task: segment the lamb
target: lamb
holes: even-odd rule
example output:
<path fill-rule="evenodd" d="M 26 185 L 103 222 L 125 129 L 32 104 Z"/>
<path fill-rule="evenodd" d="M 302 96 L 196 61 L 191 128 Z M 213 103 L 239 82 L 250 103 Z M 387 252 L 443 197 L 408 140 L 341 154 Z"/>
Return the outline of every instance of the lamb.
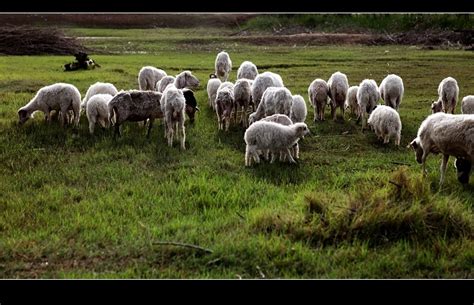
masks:
<path fill-rule="evenodd" d="M 185 145 L 185 141 L 186 137 L 184 124 L 185 118 L 184 114 L 185 112 L 185 98 L 182 90 L 177 88 L 173 85 L 169 85 L 163 93 L 163 96 L 161 100 L 161 105 L 162 113 L 164 113 L 165 135 L 168 141 L 168 145 L 172 147 L 174 135 L 178 140 L 181 136 L 181 147 L 184 151 L 186 149 Z"/>
<path fill-rule="evenodd" d="M 164 77 L 167 76 L 166 72 L 160 69 L 158 69 L 152 66 L 143 66 L 139 72 L 138 77 L 139 90 L 156 90 L 156 83 Z"/>
<path fill-rule="evenodd" d="M 284 87 L 284 85 L 281 76 L 275 73 L 269 72 L 263 72 L 265 73 L 258 74 L 254 81 L 252 85 L 252 99 L 254 107 L 258 107 L 261 100 L 263 94 L 268 87 Z"/>
<path fill-rule="evenodd" d="M 226 82 L 228 78 L 230 72 L 232 68 L 232 62 L 230 58 L 228 53 L 224 51 L 223 51 L 219 53 L 218 54 L 215 61 L 215 73 L 218 77 L 220 79 L 224 82 Z"/>
<path fill-rule="evenodd" d="M 157 82 L 156 85 L 157 91 L 162 93 L 166 89 L 167 85 L 172 84 L 174 83 L 176 78 L 173 76 L 169 76 L 167 75 Z"/>
<path fill-rule="evenodd" d="M 160 100 L 162 96 L 162 93 L 154 91 L 147 91 L 131 90 L 129 91 L 121 91 L 112 98 L 108 104 L 109 119 L 111 123 L 113 123 L 115 127 L 115 135 L 121 136 L 120 126 L 126 121 L 144 121 L 149 120 L 149 124 L 147 132 L 147 137 L 149 137 L 155 119 L 164 117 L 160 105 Z M 111 119 L 115 117 L 115 123 Z"/>
<path fill-rule="evenodd" d="M 359 115 L 359 106 L 357 100 L 357 93 L 359 86 L 350 86 L 347 92 L 345 104 L 345 110 L 349 109 L 352 114 L 355 115 Z"/>
<path fill-rule="evenodd" d="M 461 108 L 462 114 L 474 114 L 474 95 L 468 95 L 463 98 L 461 104 Z"/>
<path fill-rule="evenodd" d="M 257 77 L 258 73 L 258 69 L 257 69 L 256 65 L 249 61 L 244 61 L 240 66 L 238 69 L 237 74 L 237 79 L 241 79 L 244 78 L 248 79 L 253 80 Z"/>
<path fill-rule="evenodd" d="M 415 152 L 417 162 L 421 164 L 425 175 L 426 173 L 425 165 L 427 156 L 431 153 L 435 154 L 439 153 L 443 154 L 442 163 L 440 169 L 441 173 L 440 186 L 444 183 L 447 163 L 450 156 L 464 159 L 472 164 L 474 157 L 474 115 L 456 115 L 439 112 L 429 116 L 423 121 L 418 130 L 417 137 L 407 146 L 413 148 Z"/>
<path fill-rule="evenodd" d="M 185 89 L 180 89 L 182 90 L 185 101 L 186 106 L 185 107 L 185 111 L 191 123 L 194 123 L 195 117 L 195 113 L 199 111 L 199 107 L 198 107 L 196 99 L 192 90 L 187 88 L 183 88 Z"/>
<path fill-rule="evenodd" d="M 451 77 L 447 77 L 441 81 L 438 87 L 438 94 L 439 96 L 438 101 L 433 101 L 432 106 L 432 113 L 436 113 L 442 111 L 448 113 L 454 114 L 455 108 L 458 100 L 459 88 L 456 80 Z"/>
<path fill-rule="evenodd" d="M 458 181 L 462 184 L 467 184 L 469 183 L 469 179 L 472 166 L 472 162 L 468 161 L 465 159 L 461 158 L 457 158 L 455 161 L 455 167 L 457 171 L 457 173 Z"/>
<path fill-rule="evenodd" d="M 39 90 L 30 102 L 18 110 L 19 124 L 22 125 L 30 118 L 34 118 L 34 112 L 39 111 L 44 112 L 46 122 L 50 122 L 50 111 L 55 110 L 61 113 L 60 121 L 60 125 L 64 126 L 69 123 L 68 113 L 71 109 L 73 112 L 73 119 L 75 128 L 79 127 L 81 96 L 79 90 L 73 85 L 65 83 L 56 83 L 51 85 L 43 87 Z"/>
<path fill-rule="evenodd" d="M 119 91 L 117 89 L 113 84 L 109 83 L 97 82 L 95 83 L 89 87 L 83 100 L 82 101 L 81 106 L 81 110 L 85 111 L 87 107 L 87 103 L 89 99 L 93 96 L 97 94 L 109 94 L 113 96 Z"/>
<path fill-rule="evenodd" d="M 291 111 L 291 120 L 295 123 L 300 122 L 304 122 L 306 118 L 307 114 L 307 109 L 306 104 L 302 96 L 300 95 L 294 95 L 293 98 L 292 106 Z"/>
<path fill-rule="evenodd" d="M 218 129 L 223 130 L 227 131 L 230 125 L 230 120 L 232 112 L 234 108 L 234 85 L 230 82 L 223 82 L 219 87 L 217 91 L 215 102 L 216 106 L 216 112 L 218 120 Z"/>
<path fill-rule="evenodd" d="M 346 75 L 338 71 L 338 72 L 333 73 L 327 83 L 329 88 L 329 95 L 331 102 L 331 114 L 334 120 L 336 120 L 336 110 L 338 106 L 341 110 L 343 120 L 344 118 L 344 104 L 349 86 L 348 84 L 348 80 Z"/>
<path fill-rule="evenodd" d="M 213 74 L 211 74 L 207 85 L 208 101 L 209 106 L 215 111 L 216 109 L 215 98 L 216 100 L 217 91 L 221 83 L 220 79 L 219 79 Z"/>
<path fill-rule="evenodd" d="M 385 101 L 385 105 L 389 106 L 393 108 L 398 111 L 403 98 L 404 91 L 404 87 L 402 79 L 398 75 L 390 74 L 385 77 L 382 81 L 380 85 L 379 90 L 381 98 Z"/>
<path fill-rule="evenodd" d="M 368 120 L 368 124 L 374 129 L 375 133 L 379 139 L 383 139 L 385 144 L 389 143 L 389 139 L 392 137 L 395 137 L 395 143 L 398 147 L 400 144 L 401 132 L 402 126 L 399 114 L 396 110 L 389 106 L 380 105 L 375 108 L 370 115 Z"/>
<path fill-rule="evenodd" d="M 362 131 L 366 126 L 367 114 L 371 115 L 371 113 L 375 108 L 380 98 L 380 94 L 378 90 L 378 87 L 374 79 L 364 79 L 360 84 L 357 93 L 357 100 L 359 108 L 358 122 L 362 117 Z"/>
<path fill-rule="evenodd" d="M 237 113 L 240 108 L 241 112 L 241 121 L 245 127 L 248 127 L 248 122 L 247 111 L 251 108 L 249 108 L 252 101 L 252 91 L 251 89 L 253 80 L 242 78 L 237 80 L 234 87 L 234 103 L 235 107 L 234 108 L 235 122 L 237 122 Z"/>
<path fill-rule="evenodd" d="M 301 138 L 309 133 L 309 129 L 305 123 L 298 123 L 287 126 L 272 122 L 260 121 L 251 125 L 246 131 L 244 135 L 244 140 L 246 144 L 245 163 L 246 166 L 252 166 L 252 158 L 257 163 L 261 162 L 257 151 L 264 151 L 269 150 L 273 152 L 277 152 L 284 151 L 288 159 L 292 163 L 296 163 L 296 162 L 291 155 L 290 150 L 297 142 Z M 273 162 L 275 158 L 275 154 L 274 153 L 271 162 Z"/>
<path fill-rule="evenodd" d="M 308 93 L 310 102 L 314 109 L 314 119 L 315 123 L 318 120 L 324 121 L 324 111 L 328 100 L 329 88 L 326 82 L 322 79 L 317 78 L 312 82 L 308 88 Z"/>
<path fill-rule="evenodd" d="M 275 115 L 268 116 L 262 119 L 261 120 L 261 121 L 274 122 L 284 125 L 288 126 L 293 124 L 294 122 L 287 116 L 283 114 L 273 114 Z M 299 147 L 298 142 L 290 149 L 291 155 L 294 159 L 299 159 Z M 280 152 L 280 161 L 284 161 L 284 157 L 286 156 L 285 152 Z M 266 152 L 265 150 L 265 159 L 268 160 L 268 156 L 270 152 L 268 149 Z"/>
<path fill-rule="evenodd" d="M 191 71 L 187 70 L 186 70 L 177 75 L 174 82 L 174 86 L 178 89 L 188 88 L 190 89 L 194 89 L 198 87 L 200 83 L 197 77 L 193 75 Z"/>
<path fill-rule="evenodd" d="M 89 123 L 89 130 L 91 135 L 94 134 L 94 129 L 97 122 L 104 128 L 108 128 L 111 120 L 113 119 L 109 120 L 108 104 L 113 97 L 112 95 L 108 94 L 96 94 L 91 97 L 87 103 L 86 113 Z"/>
<path fill-rule="evenodd" d="M 287 88 L 283 87 L 268 87 L 263 94 L 261 103 L 258 106 L 256 112 L 252 113 L 249 117 L 249 123 L 250 125 L 259 120 L 267 116 L 278 113 L 288 115 L 286 116 L 291 117 L 291 113 L 293 101 L 293 97 L 291 93 Z"/>

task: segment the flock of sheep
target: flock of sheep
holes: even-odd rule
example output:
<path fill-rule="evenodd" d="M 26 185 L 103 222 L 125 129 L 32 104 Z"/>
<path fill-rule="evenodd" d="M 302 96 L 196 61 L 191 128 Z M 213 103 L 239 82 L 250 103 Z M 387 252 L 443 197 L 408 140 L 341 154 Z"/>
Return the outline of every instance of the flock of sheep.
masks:
<path fill-rule="evenodd" d="M 121 136 L 120 126 L 126 121 L 135 121 L 148 126 L 148 137 L 155 119 L 162 118 L 165 126 L 165 137 L 171 147 L 175 138 L 180 140 L 181 148 L 185 150 L 185 112 L 192 123 L 199 108 L 192 89 L 199 87 L 199 80 L 189 71 L 184 71 L 176 76 L 168 76 L 165 71 L 147 65 L 139 71 L 138 80 L 139 90 L 118 91 L 113 84 L 97 82 L 89 87 L 83 100 L 78 89 L 71 84 L 59 83 L 41 88 L 30 102 L 17 111 L 21 125 L 37 111 L 44 112 L 46 121 L 50 121 L 50 113 L 54 110 L 58 113 L 61 125 L 72 124 L 78 128 L 81 111 L 86 113 L 89 123 L 89 130 L 92 135 L 97 122 L 106 129 L 112 124 L 115 128 L 115 134 Z M 234 124 L 245 127 L 244 140 L 246 144 L 245 165 L 250 167 L 253 162 L 259 163 L 262 155 L 266 159 L 294 162 L 299 158 L 299 140 L 310 132 L 305 122 L 308 111 L 303 96 L 293 94 L 286 88 L 280 75 L 270 72 L 259 73 L 256 65 L 249 61 L 243 61 L 237 72 L 237 81 L 234 83 L 227 81 L 233 66 L 229 54 L 224 51 L 218 54 L 215 61 L 215 72 L 211 74 L 207 84 L 208 104 L 217 115 L 218 129 L 227 131 L 233 119 Z M 402 125 L 398 111 L 404 95 L 403 81 L 399 76 L 391 74 L 384 78 L 379 87 L 374 79 L 365 79 L 357 86 L 350 86 L 346 74 L 337 71 L 326 81 L 317 77 L 308 87 L 309 102 L 314 109 L 314 121 L 324 121 L 324 112 L 327 105 L 331 107 L 331 117 L 335 120 L 338 107 L 343 119 L 346 109 L 357 117 L 357 122 L 362 121 L 362 131 L 369 126 L 385 144 L 393 137 L 399 146 Z M 450 155 L 457 158 L 455 164 L 458 171 L 458 178 L 461 183 L 468 183 L 474 155 L 474 95 L 463 97 L 461 108 L 463 114 L 453 115 L 458 99 L 459 89 L 455 79 L 448 77 L 441 82 L 438 88 L 439 99 L 431 104 L 432 114 L 425 119 L 418 130 L 418 136 L 408 145 L 416 151 L 416 160 L 423 165 L 424 174 L 426 157 L 431 153 L 441 153 L 443 157 L 440 185 L 444 182 L 447 162 Z M 386 105 L 378 104 L 381 98 Z"/>

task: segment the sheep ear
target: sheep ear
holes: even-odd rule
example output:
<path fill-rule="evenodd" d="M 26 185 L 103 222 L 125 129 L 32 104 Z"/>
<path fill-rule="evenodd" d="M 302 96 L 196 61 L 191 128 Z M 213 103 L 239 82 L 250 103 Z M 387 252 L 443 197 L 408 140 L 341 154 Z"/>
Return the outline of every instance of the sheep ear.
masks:
<path fill-rule="evenodd" d="M 20 118 L 20 119 L 26 117 L 27 113 L 28 112 L 24 109 L 20 109 L 18 112 L 18 114 Z"/>
<path fill-rule="evenodd" d="M 416 141 L 416 139 L 412 141 L 407 147 L 408 148 L 412 147 L 413 149 L 417 149 L 418 145 Z"/>

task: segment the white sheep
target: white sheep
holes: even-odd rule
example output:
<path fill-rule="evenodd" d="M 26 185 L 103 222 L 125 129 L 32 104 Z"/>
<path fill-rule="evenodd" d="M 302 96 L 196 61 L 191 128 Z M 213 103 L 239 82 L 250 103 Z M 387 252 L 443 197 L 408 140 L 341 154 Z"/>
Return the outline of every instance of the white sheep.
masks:
<path fill-rule="evenodd" d="M 401 133 L 402 126 L 399 114 L 396 110 L 389 106 L 383 105 L 378 105 L 372 112 L 368 120 L 368 125 L 373 128 L 378 138 L 383 140 L 384 144 L 389 143 L 389 138 L 394 137 L 395 139 L 395 143 L 398 147 L 400 145 Z"/>
<path fill-rule="evenodd" d="M 257 75 L 252 85 L 252 95 L 253 107 L 257 108 L 261 100 L 263 94 L 268 87 L 284 87 L 284 85 L 281 76 L 275 73 L 268 71 Z"/>
<path fill-rule="evenodd" d="M 379 88 L 379 92 L 381 97 L 384 101 L 386 105 L 391 107 L 398 111 L 403 98 L 404 92 L 404 86 L 402 78 L 397 75 L 393 74 L 388 74 L 382 81 Z"/>
<path fill-rule="evenodd" d="M 207 84 L 208 103 L 211 108 L 215 111 L 216 109 L 215 98 L 216 100 L 217 91 L 222 82 L 219 78 L 218 78 L 213 74 L 211 74 Z"/>
<path fill-rule="evenodd" d="M 240 122 L 242 122 L 245 127 L 248 127 L 248 117 L 247 113 L 250 108 L 250 105 L 252 101 L 252 91 L 251 89 L 253 80 L 242 78 L 237 80 L 234 86 L 234 106 L 235 104 L 234 113 L 235 121 L 237 124 L 237 113 L 239 109 L 241 112 L 241 118 Z"/>
<path fill-rule="evenodd" d="M 155 119 L 164 117 L 160 105 L 160 100 L 162 96 L 162 93 L 154 91 L 148 91 L 131 90 L 129 91 L 121 91 L 114 96 L 108 103 L 109 119 L 111 123 L 115 126 L 115 131 L 114 135 L 121 135 L 120 127 L 123 122 L 128 121 L 144 121 L 149 120 L 149 124 L 147 132 L 147 137 L 149 137 Z"/>
<path fill-rule="evenodd" d="M 374 79 L 364 79 L 360 84 L 357 93 L 357 99 L 359 110 L 358 121 L 362 118 L 362 131 L 366 126 L 367 114 L 371 114 L 371 113 L 375 108 L 380 98 L 380 94 L 378 90 L 378 87 Z"/>
<path fill-rule="evenodd" d="M 86 109 L 88 100 L 93 96 L 97 94 L 109 94 L 113 96 L 118 92 L 117 88 L 112 84 L 110 83 L 96 82 L 89 87 L 84 98 L 83 99 L 81 105 L 81 110 L 85 111 Z"/>
<path fill-rule="evenodd" d="M 224 51 L 222 51 L 216 56 L 215 65 L 215 73 L 219 79 L 220 79 L 224 82 L 226 82 L 228 78 L 230 72 L 232 68 L 232 62 L 230 58 L 228 53 Z"/>
<path fill-rule="evenodd" d="M 461 108 L 462 114 L 474 114 L 474 95 L 468 95 L 463 98 L 461 104 Z"/>
<path fill-rule="evenodd" d="M 227 131 L 229 129 L 232 112 L 235 107 L 234 104 L 234 85 L 230 82 L 223 82 L 219 87 L 216 94 L 215 105 L 216 103 L 216 112 L 218 120 L 218 129 Z"/>
<path fill-rule="evenodd" d="M 447 77 L 441 81 L 438 87 L 438 93 L 439 97 L 437 101 L 433 101 L 431 108 L 433 113 L 442 111 L 448 113 L 454 114 L 455 108 L 457 103 L 459 92 L 459 88 L 456 80 L 451 77 Z"/>
<path fill-rule="evenodd" d="M 191 71 L 187 70 L 186 70 L 177 75 L 174 82 L 174 86 L 178 89 L 188 88 L 190 89 L 194 89 L 198 87 L 200 83 L 197 77 L 193 75 Z"/>
<path fill-rule="evenodd" d="M 240 66 L 238 69 L 237 74 L 237 79 L 241 79 L 244 78 L 248 79 L 253 80 L 257 77 L 258 73 L 258 69 L 257 69 L 256 65 L 249 61 L 244 61 Z"/>
<path fill-rule="evenodd" d="M 171 76 L 167 75 L 157 82 L 156 87 L 158 92 L 164 92 L 164 91 L 169 84 L 173 84 L 174 83 L 176 78 L 173 76 Z"/>
<path fill-rule="evenodd" d="M 182 90 L 177 88 L 173 85 L 169 85 L 165 90 L 162 97 L 161 102 L 162 111 L 164 114 L 165 131 L 165 135 L 168 141 L 168 145 L 172 147 L 174 135 L 177 139 L 181 139 L 181 147 L 184 151 L 186 149 L 185 144 L 185 140 L 186 138 L 184 122 L 185 122 L 185 105 L 186 101 Z"/>
<path fill-rule="evenodd" d="M 277 153 L 284 151 L 290 163 L 296 163 L 296 162 L 291 155 L 290 149 L 296 144 L 299 139 L 309 133 L 309 129 L 305 123 L 298 123 L 287 126 L 273 122 L 260 121 L 254 123 L 245 131 L 244 140 L 246 144 L 245 163 L 246 166 L 251 166 L 253 160 L 258 164 L 260 160 L 258 152 L 263 151 L 270 150 L 273 154 L 271 162 L 273 162 Z"/>
<path fill-rule="evenodd" d="M 293 98 L 292 106 L 291 111 L 291 120 L 295 123 L 300 122 L 304 122 L 306 119 L 307 113 L 307 109 L 306 104 L 303 97 L 300 95 L 294 95 Z"/>
<path fill-rule="evenodd" d="M 339 71 L 332 74 L 327 83 L 329 88 L 329 96 L 331 100 L 331 115 L 334 120 L 336 120 L 336 109 L 339 107 L 342 113 L 342 117 L 344 120 L 344 104 L 349 86 L 347 76 Z"/>
<path fill-rule="evenodd" d="M 138 76 L 138 81 L 140 91 L 141 90 L 156 90 L 156 83 L 164 77 L 168 75 L 166 73 L 164 70 L 158 69 L 152 66 L 145 66 L 140 69 Z"/>
<path fill-rule="evenodd" d="M 425 165 L 427 157 L 430 153 L 436 154 L 441 153 L 443 157 L 440 169 L 441 174 L 440 183 L 440 187 L 444 184 L 446 168 L 448 162 L 449 156 L 453 156 L 463 159 L 471 164 L 474 160 L 474 116 L 467 114 L 456 115 L 441 112 L 429 115 L 421 124 L 418 130 L 417 137 L 408 145 L 414 149 L 417 162 L 422 164 L 423 174 L 427 174 Z"/>
<path fill-rule="evenodd" d="M 60 125 L 64 126 L 69 123 L 68 114 L 72 109 L 74 115 L 73 117 L 74 125 L 77 129 L 80 119 L 80 112 L 81 96 L 79 90 L 73 85 L 65 83 L 56 83 L 39 89 L 35 96 L 31 99 L 29 103 L 22 107 L 18 111 L 20 125 L 24 124 L 29 118 L 33 118 L 34 112 L 41 111 L 44 113 L 46 122 L 50 122 L 50 113 L 54 110 L 60 113 Z"/>
<path fill-rule="evenodd" d="M 104 128 L 109 128 L 110 122 L 114 120 L 109 118 L 108 104 L 113 97 L 112 95 L 108 94 L 96 94 L 91 97 L 87 103 L 86 113 L 89 123 L 89 128 L 90 134 L 93 134 L 96 123 L 98 123 Z"/>
<path fill-rule="evenodd" d="M 268 87 L 263 94 L 261 101 L 258 106 L 256 112 L 250 114 L 249 119 L 249 123 L 250 125 L 259 120 L 263 118 L 277 113 L 286 115 L 291 118 L 291 113 L 293 101 L 293 97 L 291 93 L 287 88 L 283 87 Z"/>
<path fill-rule="evenodd" d="M 261 121 L 273 122 L 288 126 L 293 124 L 294 122 L 287 116 L 283 114 L 273 114 L 275 115 L 268 116 L 260 120 Z M 290 149 L 291 155 L 294 159 L 299 159 L 299 145 L 297 141 L 296 144 Z M 283 151 L 284 152 L 280 152 L 280 161 L 284 161 L 286 156 L 285 152 Z M 268 160 L 270 151 L 268 150 L 264 152 L 265 159 Z"/>
<path fill-rule="evenodd" d="M 310 102 L 314 109 L 314 121 L 320 120 L 324 122 L 324 111 L 328 100 L 329 88 L 325 80 L 317 78 L 313 81 L 308 88 L 308 93 Z"/>
<path fill-rule="evenodd" d="M 357 100 L 357 93 L 359 86 L 350 86 L 347 92 L 345 104 L 345 109 L 350 111 L 353 115 L 359 115 L 359 106 Z"/>

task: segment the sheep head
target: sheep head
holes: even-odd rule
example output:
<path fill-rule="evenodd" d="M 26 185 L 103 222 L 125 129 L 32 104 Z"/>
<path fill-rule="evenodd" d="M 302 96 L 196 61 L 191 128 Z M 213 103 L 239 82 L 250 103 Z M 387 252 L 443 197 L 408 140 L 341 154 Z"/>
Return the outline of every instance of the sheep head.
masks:
<path fill-rule="evenodd" d="M 416 160 L 420 165 L 422 163 L 423 149 L 420 144 L 420 142 L 419 138 L 416 138 L 406 147 L 409 148 L 411 147 L 415 152 Z"/>
<path fill-rule="evenodd" d="M 440 100 L 436 101 L 433 101 L 431 105 L 431 109 L 432 113 L 442 112 L 441 111 L 443 110 L 442 105 L 442 101 Z"/>
<path fill-rule="evenodd" d="M 30 114 L 29 114 L 28 110 L 21 108 L 18 111 L 19 120 L 19 124 L 22 125 L 30 118 Z"/>

